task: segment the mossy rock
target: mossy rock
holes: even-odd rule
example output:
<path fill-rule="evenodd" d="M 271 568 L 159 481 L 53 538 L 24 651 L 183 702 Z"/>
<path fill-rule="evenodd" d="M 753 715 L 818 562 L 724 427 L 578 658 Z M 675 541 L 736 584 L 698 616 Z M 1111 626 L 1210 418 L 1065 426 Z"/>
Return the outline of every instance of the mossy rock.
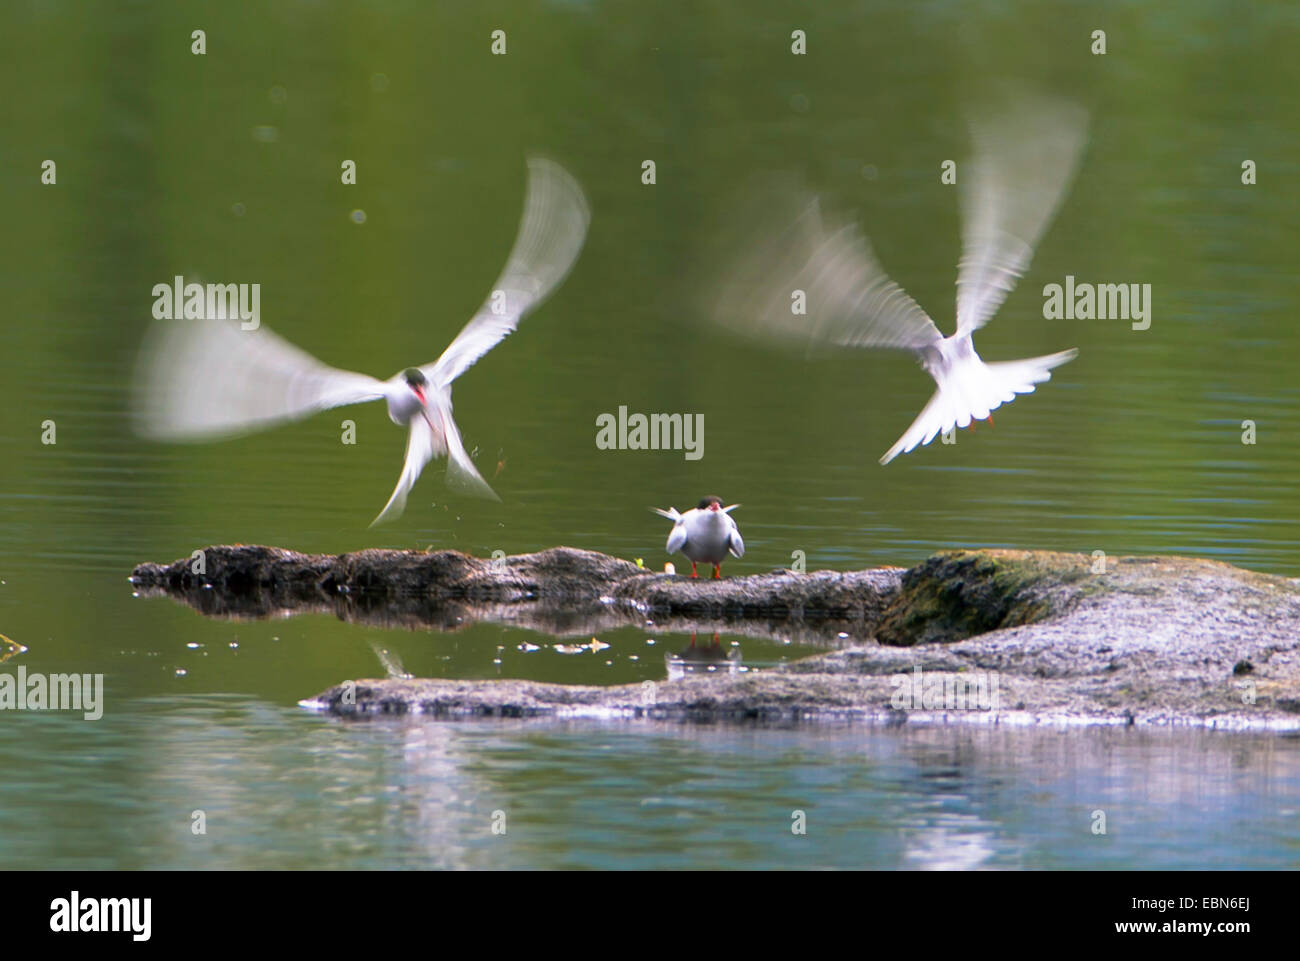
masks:
<path fill-rule="evenodd" d="M 994 630 L 1033 623 L 1063 612 L 1083 590 L 1075 585 L 1091 574 L 1087 557 L 1077 554 L 999 550 L 939 552 L 903 574 L 901 591 L 887 609 L 875 634 L 881 644 L 900 646 L 937 642 L 954 642 Z"/>

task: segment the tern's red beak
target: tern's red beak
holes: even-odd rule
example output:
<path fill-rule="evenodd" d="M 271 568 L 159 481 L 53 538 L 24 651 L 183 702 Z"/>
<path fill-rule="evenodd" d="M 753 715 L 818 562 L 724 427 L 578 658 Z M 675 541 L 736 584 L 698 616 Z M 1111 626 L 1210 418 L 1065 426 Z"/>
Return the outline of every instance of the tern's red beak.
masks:
<path fill-rule="evenodd" d="M 411 388 L 422 403 L 427 405 L 426 397 L 422 387 L 418 385 L 411 385 Z"/>

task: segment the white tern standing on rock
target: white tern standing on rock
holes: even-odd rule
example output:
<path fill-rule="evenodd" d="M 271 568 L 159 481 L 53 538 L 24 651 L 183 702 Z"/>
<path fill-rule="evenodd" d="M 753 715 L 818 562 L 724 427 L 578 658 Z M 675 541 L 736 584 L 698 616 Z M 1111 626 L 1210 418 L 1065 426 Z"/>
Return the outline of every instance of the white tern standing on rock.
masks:
<path fill-rule="evenodd" d="M 669 555 L 680 550 L 692 563 L 692 579 L 697 577 L 696 565 L 701 562 L 713 564 L 713 579 L 721 579 L 720 567 L 728 552 L 738 558 L 743 556 L 745 547 L 737 524 L 729 513 L 741 505 L 735 504 L 723 507 L 721 498 L 710 496 L 702 499 L 696 508 L 680 513 L 674 508 L 667 509 L 651 508 L 656 514 L 675 522 L 665 546 Z"/>

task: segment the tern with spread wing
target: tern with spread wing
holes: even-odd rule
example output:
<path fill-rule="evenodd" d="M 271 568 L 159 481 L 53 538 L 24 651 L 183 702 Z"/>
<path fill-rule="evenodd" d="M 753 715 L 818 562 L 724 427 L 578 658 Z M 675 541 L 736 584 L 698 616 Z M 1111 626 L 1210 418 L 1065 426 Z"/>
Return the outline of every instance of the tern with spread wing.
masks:
<path fill-rule="evenodd" d="M 372 525 L 400 517 L 411 489 L 426 464 L 435 457 L 446 455 L 448 484 L 497 500 L 467 454 L 452 414 L 451 383 L 516 328 L 522 317 L 542 303 L 567 275 L 584 243 L 590 215 L 582 190 L 569 174 L 553 162 L 535 158 L 528 160 L 529 175 L 523 215 L 514 247 L 490 297 L 435 363 L 408 368 L 387 381 L 327 366 L 261 326 L 247 331 L 237 323 L 219 320 L 157 322 L 145 342 L 137 374 L 134 407 L 136 426 L 143 435 L 159 440 L 191 440 L 227 436 L 299 419 L 329 408 L 383 399 L 391 420 L 409 430 L 404 466 L 392 496 Z"/>
<path fill-rule="evenodd" d="M 1076 357 L 1076 349 L 1018 361 L 985 363 L 973 348 L 972 334 L 990 320 L 1029 266 L 1034 249 L 1070 182 L 1085 138 L 1086 114 L 1077 105 L 1023 97 L 1013 109 L 971 121 L 975 155 L 956 170 L 964 225 L 957 281 L 956 332 L 945 338 L 927 313 L 883 271 L 867 240 L 852 223 L 827 223 L 815 198 L 797 201 L 798 216 L 773 230 L 733 274 L 717 304 L 717 319 L 745 331 L 846 347 L 903 349 L 915 354 L 938 388 L 914 422 L 880 460 L 882 465 L 952 429 L 991 419 L 991 411 L 1050 379 L 1052 369 Z M 806 314 L 794 312 L 799 290 L 804 293 Z"/>

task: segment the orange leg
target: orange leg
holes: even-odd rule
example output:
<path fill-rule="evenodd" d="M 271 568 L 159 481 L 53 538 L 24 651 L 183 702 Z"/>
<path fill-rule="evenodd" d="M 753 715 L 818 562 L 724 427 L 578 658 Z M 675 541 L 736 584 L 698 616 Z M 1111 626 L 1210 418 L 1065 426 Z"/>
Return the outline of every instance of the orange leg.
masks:
<path fill-rule="evenodd" d="M 713 566 L 714 568 L 713 579 L 721 579 L 720 568 L 720 564 L 714 564 Z"/>
<path fill-rule="evenodd" d="M 695 580 L 698 576 L 696 568 L 696 562 L 692 562 L 692 569 L 691 578 Z"/>

